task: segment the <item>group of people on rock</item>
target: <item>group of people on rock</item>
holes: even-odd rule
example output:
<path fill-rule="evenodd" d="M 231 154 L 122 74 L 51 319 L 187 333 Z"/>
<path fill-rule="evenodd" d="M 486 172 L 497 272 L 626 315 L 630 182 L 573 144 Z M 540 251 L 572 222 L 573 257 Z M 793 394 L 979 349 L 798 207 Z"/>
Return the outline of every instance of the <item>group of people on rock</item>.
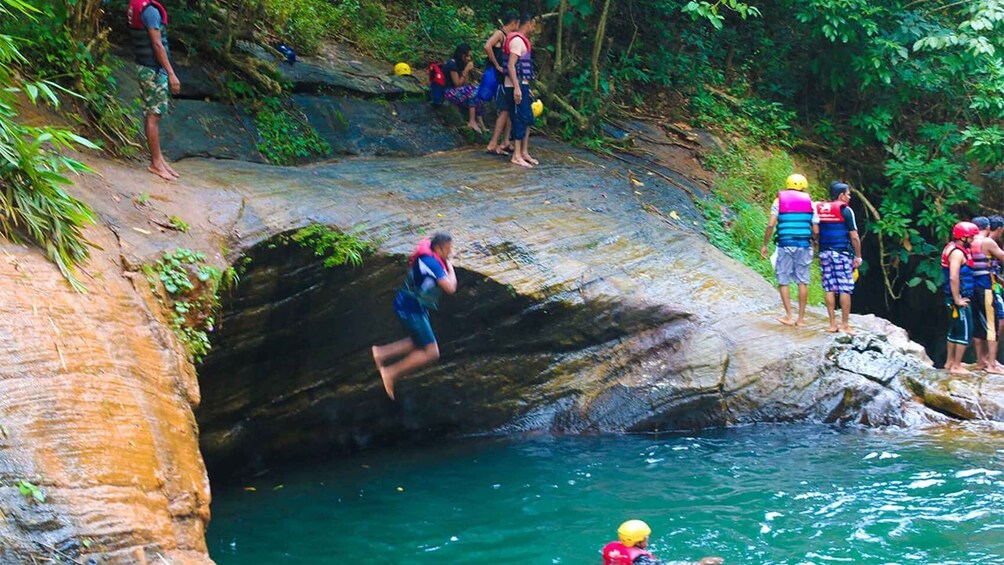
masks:
<path fill-rule="evenodd" d="M 1004 301 L 1000 282 L 1001 268 L 1004 263 L 1004 252 L 999 245 L 1004 229 L 1004 217 L 998 216 L 985 217 L 979 216 L 968 222 L 959 222 L 953 227 L 951 239 L 941 253 L 941 265 L 945 280 L 943 288 L 949 325 L 945 369 L 954 374 L 967 374 L 971 372 L 961 363 L 970 344 L 975 346 L 976 361 L 975 369 L 1004 375 L 1004 367 L 997 361 L 998 337 L 1004 326 Z"/>
<path fill-rule="evenodd" d="M 531 168 L 539 163 L 529 152 L 530 128 L 535 124 L 534 99 L 531 87 L 535 78 L 530 37 L 535 32 L 536 20 L 529 14 L 520 15 L 514 11 L 506 13 L 500 21 L 501 27 L 493 32 L 483 45 L 489 66 L 483 72 L 481 87 L 475 86 L 472 79 L 475 67 L 470 46 L 465 42 L 457 46 L 452 57 L 441 66 L 446 85 L 445 98 L 467 112 L 468 127 L 479 133 L 487 129 L 483 120 L 487 102 L 493 99 L 497 113 L 493 133 L 485 152 L 495 155 L 511 155 L 511 164 Z M 489 100 L 484 99 L 487 89 Z"/>
<path fill-rule="evenodd" d="M 857 270 L 862 262 L 861 247 L 855 215 L 850 205 L 851 189 L 847 183 L 836 181 L 829 186 L 830 201 L 815 203 L 807 193 L 808 181 L 802 174 L 792 174 L 787 178 L 785 190 L 780 191 L 773 203 L 761 250 L 762 257 L 768 257 L 768 247 L 773 234 L 776 250 L 772 260 L 785 313 L 784 318 L 777 318 L 783 325 L 803 327 L 814 246 L 818 246 L 823 288 L 829 319 L 827 331 L 852 333 L 849 317 Z M 798 287 L 798 316 L 793 319 L 790 288 L 793 283 Z M 841 318 L 838 326 L 835 311 L 838 303 L 841 310 Z"/>

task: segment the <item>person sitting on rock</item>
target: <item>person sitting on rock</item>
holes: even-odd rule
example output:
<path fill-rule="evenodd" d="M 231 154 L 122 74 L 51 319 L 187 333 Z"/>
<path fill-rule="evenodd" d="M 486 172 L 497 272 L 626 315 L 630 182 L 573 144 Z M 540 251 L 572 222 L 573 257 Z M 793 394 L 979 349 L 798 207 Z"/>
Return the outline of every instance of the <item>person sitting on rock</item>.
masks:
<path fill-rule="evenodd" d="M 941 264 L 944 275 L 944 285 L 945 303 L 949 318 L 949 329 L 947 339 L 947 354 L 945 368 L 951 374 L 971 374 L 962 365 L 962 359 L 972 339 L 973 321 L 970 303 L 974 287 L 973 267 L 974 263 L 971 252 L 972 241 L 980 232 L 979 228 L 971 222 L 959 222 L 953 227 L 951 240 L 942 251 Z"/>
<path fill-rule="evenodd" d="M 780 294 L 785 312 L 785 318 L 777 318 L 783 325 L 803 327 L 811 265 L 813 257 L 812 242 L 818 231 L 819 218 L 812 200 L 805 191 L 808 187 L 807 178 L 800 174 L 791 174 L 786 181 L 786 187 L 773 202 L 769 222 L 766 228 L 761 253 L 762 258 L 768 257 L 768 246 L 776 224 L 777 230 L 775 241 L 777 247 L 775 265 L 775 270 Z M 798 287 L 798 321 L 792 319 L 792 310 L 789 286 L 794 281 Z"/>
<path fill-rule="evenodd" d="M 849 321 L 851 302 L 855 282 L 852 272 L 862 264 L 860 239 L 858 235 L 855 216 L 850 206 L 850 188 L 848 184 L 840 182 L 833 182 L 830 187 L 831 202 L 816 203 L 816 209 L 818 224 L 819 258 L 821 270 L 821 279 L 829 320 L 829 325 L 826 331 L 832 333 L 842 331 L 848 334 L 852 333 Z M 838 296 L 841 313 L 841 323 L 838 328 L 835 312 Z"/>
<path fill-rule="evenodd" d="M 443 293 L 454 295 L 457 288 L 456 274 L 449 258 L 452 251 L 452 237 L 446 233 L 437 233 L 430 239 L 422 240 L 411 257 L 404 285 L 397 294 L 394 303 L 394 310 L 407 333 L 411 336 L 389 344 L 371 347 L 372 355 L 388 396 L 394 401 L 394 386 L 396 379 L 437 360 L 440 354 L 437 342 L 431 326 L 428 309 L 438 309 L 438 300 Z M 384 364 L 393 359 L 399 359 L 395 364 Z"/>
<path fill-rule="evenodd" d="M 474 68 L 470 45 L 461 42 L 456 48 L 452 58 L 442 66 L 446 81 L 446 89 L 444 96 L 447 100 L 461 108 L 467 110 L 468 116 L 468 127 L 480 134 L 485 126 L 483 121 L 484 105 L 477 95 L 478 87 L 474 85 L 470 75 Z"/>
<path fill-rule="evenodd" d="M 498 93 L 496 100 L 497 117 L 493 134 L 486 150 L 489 154 L 505 155 L 511 147 L 511 143 L 508 138 L 511 130 L 511 100 L 506 96 L 503 86 L 507 70 L 502 65 L 504 43 L 509 34 L 513 33 L 519 28 L 520 18 L 518 12 L 510 11 L 503 16 L 503 26 L 489 37 L 484 46 L 485 51 L 497 74 Z"/>
<path fill-rule="evenodd" d="M 995 298 L 995 264 L 1004 263 L 1004 253 L 995 240 L 1004 230 L 1004 224 L 992 222 L 990 218 L 980 216 L 972 219 L 972 223 L 981 230 L 973 239 L 970 250 L 973 258 L 973 311 L 974 315 L 973 342 L 977 358 L 976 369 L 998 374 L 1004 374 L 1004 367 L 997 360 L 998 343 L 999 339 L 997 332 L 1001 315 L 999 302 Z"/>
<path fill-rule="evenodd" d="M 179 176 L 166 161 L 161 150 L 159 128 L 161 116 L 169 111 L 171 94 L 180 93 L 181 84 L 171 64 L 167 35 L 168 14 L 163 5 L 156 0 L 130 0 L 127 11 L 128 25 L 141 89 L 142 103 L 145 116 L 144 123 L 151 159 L 149 171 L 168 181 L 178 180 Z"/>
<path fill-rule="evenodd" d="M 620 525 L 618 529 L 618 540 L 606 544 L 602 551 L 603 565 L 665 565 L 663 561 L 658 560 L 652 553 L 647 550 L 651 529 L 643 520 L 628 520 Z M 697 565 L 720 565 L 724 561 L 716 557 L 704 557 Z"/>

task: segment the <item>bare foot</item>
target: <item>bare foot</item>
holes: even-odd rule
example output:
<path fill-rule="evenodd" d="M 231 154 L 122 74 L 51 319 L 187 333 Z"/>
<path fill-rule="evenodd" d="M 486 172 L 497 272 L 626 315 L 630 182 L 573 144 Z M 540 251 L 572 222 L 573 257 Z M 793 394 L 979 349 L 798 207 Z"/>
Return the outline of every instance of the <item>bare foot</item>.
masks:
<path fill-rule="evenodd" d="M 838 326 L 832 325 L 827 328 L 824 331 L 828 333 L 837 333 L 839 330 Z"/>
<path fill-rule="evenodd" d="M 844 333 L 848 335 L 855 335 L 855 331 L 852 327 L 848 325 L 843 325 L 845 326 L 841 326 L 840 330 Z"/>
<path fill-rule="evenodd" d="M 377 350 L 377 346 L 372 346 L 371 349 L 372 356 L 374 360 L 376 366 L 379 371 L 383 366 L 383 359 L 378 355 Z"/>
<path fill-rule="evenodd" d="M 949 374 L 958 375 L 972 375 L 971 371 L 967 370 L 960 366 L 960 367 L 955 368 L 948 370 Z"/>
<path fill-rule="evenodd" d="M 392 401 L 395 400 L 394 391 L 394 384 L 393 379 L 386 374 L 386 367 L 379 367 L 379 372 L 386 392 L 389 397 Z"/>
<path fill-rule="evenodd" d="M 468 127 L 478 133 L 483 133 L 482 129 L 480 128 L 478 124 L 473 122 L 469 122 L 467 125 Z"/>
<path fill-rule="evenodd" d="M 795 322 L 791 319 L 787 318 L 778 317 L 775 319 L 783 325 L 788 326 L 794 326 Z"/>
<path fill-rule="evenodd" d="M 528 154 L 524 154 L 523 156 L 523 160 L 533 165 L 539 165 L 539 161 L 533 158 Z"/>
<path fill-rule="evenodd" d="M 165 180 L 173 182 L 177 179 L 167 170 L 163 168 L 157 168 L 152 165 L 148 167 L 148 171 L 156 175 Z"/>
<path fill-rule="evenodd" d="M 1000 363 L 996 363 L 986 369 L 987 374 L 988 373 L 1002 375 L 1004 375 L 1004 365 L 998 364 Z"/>
<path fill-rule="evenodd" d="M 795 322 L 795 326 L 799 328 L 805 327 L 804 326 L 804 321 L 803 319 L 799 319 Z"/>
<path fill-rule="evenodd" d="M 534 168 L 532 167 L 534 166 L 520 158 L 513 157 L 510 162 L 515 165 L 516 165 L 527 168 Z"/>
<path fill-rule="evenodd" d="M 180 177 L 180 173 L 179 175 L 170 165 L 165 162 L 164 167 L 168 172 L 174 176 L 176 180 L 181 178 Z"/>

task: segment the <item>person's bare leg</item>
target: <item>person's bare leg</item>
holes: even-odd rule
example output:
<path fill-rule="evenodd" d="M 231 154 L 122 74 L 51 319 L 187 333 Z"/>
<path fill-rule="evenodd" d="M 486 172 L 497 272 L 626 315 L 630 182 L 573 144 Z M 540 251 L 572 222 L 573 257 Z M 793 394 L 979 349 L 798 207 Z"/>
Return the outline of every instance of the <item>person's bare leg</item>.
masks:
<path fill-rule="evenodd" d="M 177 179 L 167 166 L 161 150 L 159 135 L 159 128 L 160 114 L 151 113 L 146 115 L 145 120 L 145 131 L 151 156 L 151 164 L 147 170 L 165 180 L 172 181 Z"/>
<path fill-rule="evenodd" d="M 836 322 L 835 308 L 836 304 L 836 294 L 833 292 L 825 292 L 825 300 L 829 321 L 829 327 L 824 331 L 831 333 L 836 333 L 839 329 Z"/>
<path fill-rule="evenodd" d="M 505 128 L 501 139 L 505 141 L 500 143 L 503 150 L 507 149 L 512 149 L 513 145 L 512 140 L 510 139 L 512 131 L 512 118 L 511 114 L 507 113 L 507 119 L 506 117 Z"/>
<path fill-rule="evenodd" d="M 962 360 L 966 351 L 967 347 L 961 344 L 955 344 L 952 367 L 949 371 L 952 374 L 968 375 L 972 373 L 962 367 Z"/>
<path fill-rule="evenodd" d="M 477 122 L 476 111 L 476 106 L 472 106 L 468 108 L 468 116 L 469 118 L 467 123 L 468 127 L 472 129 L 478 133 L 481 133 L 481 130 Z"/>
<path fill-rule="evenodd" d="M 841 320 L 841 331 L 848 334 L 853 334 L 854 332 L 849 323 L 849 315 L 850 315 L 852 299 L 850 294 L 840 294 Z"/>
<path fill-rule="evenodd" d="M 784 325 L 790 326 L 794 325 L 794 321 L 792 317 L 792 309 L 790 291 L 790 287 L 786 285 L 779 286 L 779 291 L 785 312 L 784 318 L 775 318 Z"/>
<path fill-rule="evenodd" d="M 987 354 L 986 358 L 987 364 L 986 372 L 997 374 L 1004 374 L 1004 365 L 1001 365 L 997 360 L 998 342 L 987 340 Z"/>
<path fill-rule="evenodd" d="M 985 340 L 980 338 L 973 338 L 973 344 L 976 355 L 976 364 L 972 367 L 976 370 L 985 370 L 987 367 L 986 353 L 987 349 Z"/>
<path fill-rule="evenodd" d="M 436 361 L 439 357 L 438 345 L 435 342 L 424 347 L 415 349 L 401 360 L 391 365 L 380 367 L 379 371 L 387 394 L 393 400 L 395 399 L 394 392 L 394 386 L 396 379 L 432 362 Z"/>
<path fill-rule="evenodd" d="M 523 160 L 533 165 L 539 165 L 539 161 L 530 156 L 529 151 L 529 146 L 530 132 L 529 127 L 522 143 L 522 152 Z"/>
<path fill-rule="evenodd" d="M 955 350 L 956 344 L 948 340 L 946 348 L 946 358 L 944 368 L 947 371 L 951 371 L 954 367 L 953 363 L 954 363 Z"/>
<path fill-rule="evenodd" d="M 380 346 L 372 346 L 371 351 L 377 368 L 383 367 L 385 361 L 406 355 L 415 349 L 414 341 L 410 338 L 406 338 L 391 343 Z"/>
<path fill-rule="evenodd" d="M 522 140 L 515 140 L 514 144 L 515 148 L 511 160 L 512 164 L 527 168 L 533 168 L 533 165 L 525 161 L 522 156 L 521 146 Z"/>
<path fill-rule="evenodd" d="M 499 112 L 495 125 L 493 135 L 487 147 L 487 152 L 500 153 L 504 144 L 500 142 L 500 138 L 507 139 L 507 136 L 502 138 L 502 134 L 506 132 L 509 112 Z"/>
<path fill-rule="evenodd" d="M 807 284 L 798 284 L 798 318 L 795 325 L 801 328 L 804 324 L 804 318 L 807 300 Z"/>

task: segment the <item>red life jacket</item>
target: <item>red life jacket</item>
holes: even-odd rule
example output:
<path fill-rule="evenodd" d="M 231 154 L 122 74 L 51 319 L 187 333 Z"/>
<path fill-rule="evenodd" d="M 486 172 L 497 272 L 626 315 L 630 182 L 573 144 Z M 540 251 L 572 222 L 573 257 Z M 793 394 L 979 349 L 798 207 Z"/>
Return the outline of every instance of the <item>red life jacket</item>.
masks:
<path fill-rule="evenodd" d="M 436 85 L 445 87 L 446 81 L 445 74 L 442 69 L 442 65 L 439 63 L 431 63 L 429 66 L 429 79 L 430 85 Z"/>
<path fill-rule="evenodd" d="M 951 297 L 952 295 L 950 284 L 950 256 L 957 250 L 964 252 L 965 262 L 961 267 L 959 271 L 959 292 L 962 297 L 972 297 L 975 283 L 974 270 L 974 260 L 970 249 L 953 241 L 947 244 L 942 253 L 941 258 L 941 264 L 943 272 L 944 283 L 943 288 L 946 296 Z"/>
<path fill-rule="evenodd" d="M 141 30 L 145 29 L 142 19 L 142 13 L 145 8 L 152 5 L 160 12 L 164 26 L 168 25 L 168 15 L 166 9 L 161 3 L 156 0 L 130 0 L 127 12 L 128 25 L 130 29 Z"/>
<path fill-rule="evenodd" d="M 421 240 L 412 254 L 409 259 L 409 266 L 413 265 L 418 258 L 422 256 L 427 256 L 435 258 L 443 268 L 445 272 L 447 269 L 446 264 L 441 257 L 433 252 L 431 248 L 431 240 L 427 238 Z"/>
<path fill-rule="evenodd" d="M 651 553 L 636 547 L 628 547 L 619 541 L 615 541 L 607 544 L 603 549 L 603 565 L 632 565 L 635 559 L 643 555 L 655 560 Z"/>
<path fill-rule="evenodd" d="M 503 54 L 506 55 L 511 54 L 510 45 L 513 39 L 518 38 L 522 39 L 526 46 L 526 53 L 528 56 L 532 49 L 531 44 L 528 38 L 524 35 L 518 32 L 514 32 L 506 36 L 503 48 Z"/>

